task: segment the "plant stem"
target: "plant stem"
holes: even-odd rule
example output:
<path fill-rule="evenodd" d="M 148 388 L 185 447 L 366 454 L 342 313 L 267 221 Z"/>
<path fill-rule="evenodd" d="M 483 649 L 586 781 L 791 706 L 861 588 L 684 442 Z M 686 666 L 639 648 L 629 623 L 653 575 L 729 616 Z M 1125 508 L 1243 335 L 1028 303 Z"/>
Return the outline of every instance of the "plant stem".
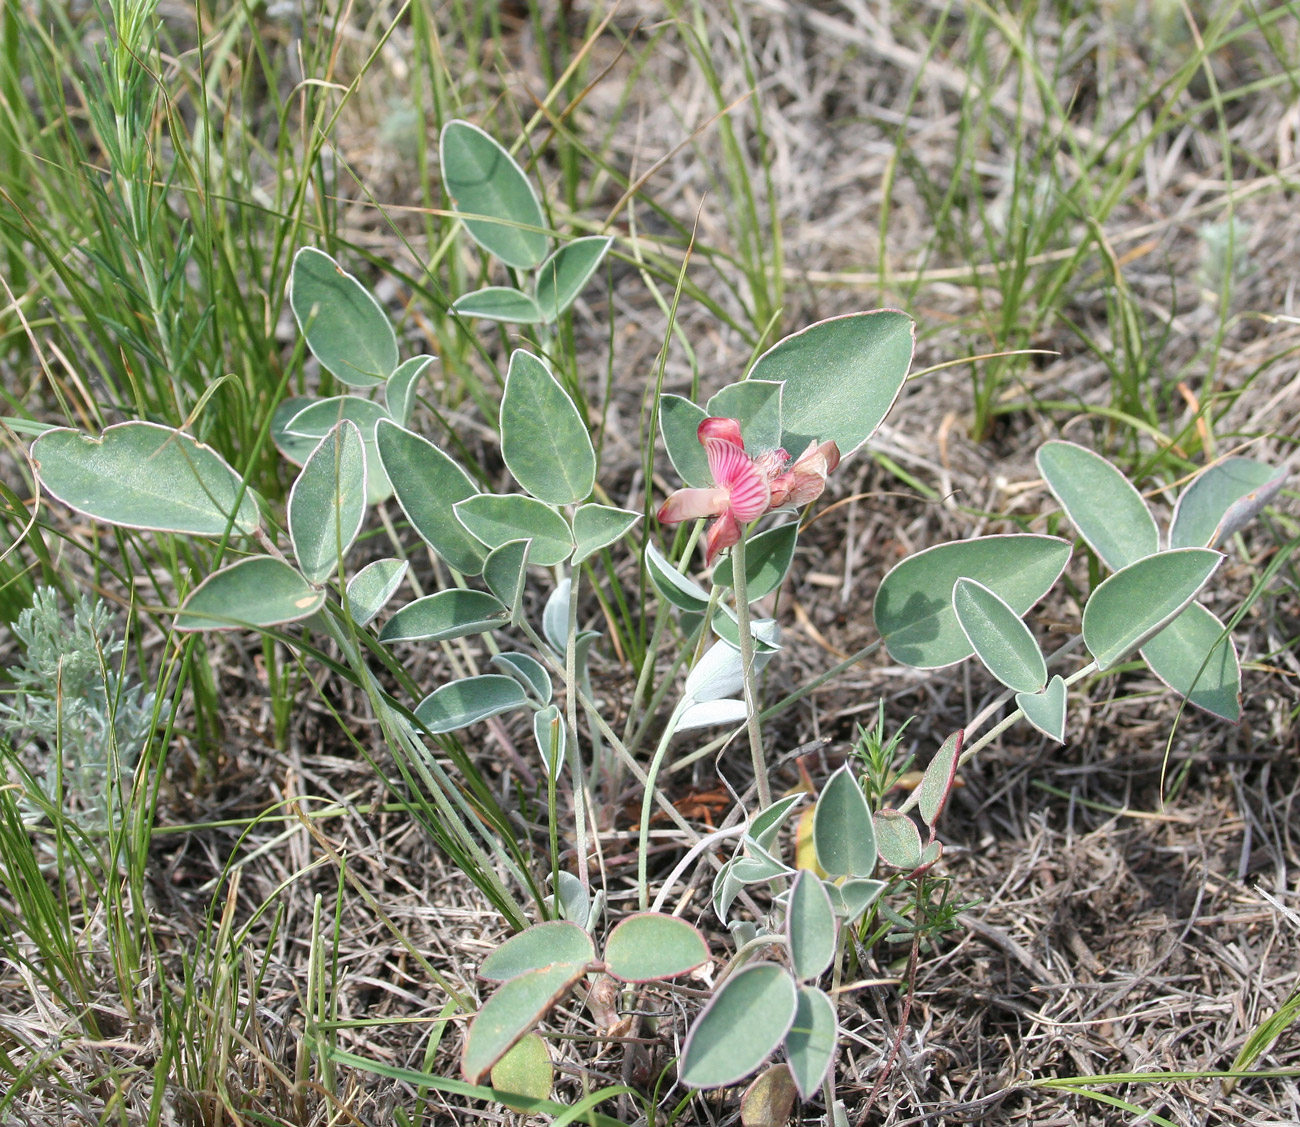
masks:
<path fill-rule="evenodd" d="M 643 794 L 639 828 L 638 851 L 638 889 L 640 911 L 647 911 L 649 906 L 648 883 L 648 856 L 650 809 L 654 796 L 656 779 L 682 713 L 691 702 L 685 696 L 673 710 L 649 766 Z"/>
<path fill-rule="evenodd" d="M 652 724 L 654 717 L 667 694 L 674 687 L 676 672 L 688 661 L 693 665 L 702 654 L 719 598 L 720 588 L 714 584 L 702 621 L 695 631 L 686 639 L 661 679 L 642 715 L 641 722 L 634 733 L 632 741 L 627 745 L 629 752 L 635 752 Z"/>
<path fill-rule="evenodd" d="M 1023 710 L 1017 708 L 976 742 L 964 749 L 958 763 L 959 767 L 969 761 L 975 754 L 1023 716 Z M 1069 686 L 1097 671 L 1096 661 L 1091 661 L 1065 679 L 1065 684 Z"/>
<path fill-rule="evenodd" d="M 876 639 L 843 661 L 809 681 L 800 688 L 762 711 L 759 715 L 759 720 L 767 720 L 779 714 L 791 705 L 806 697 L 830 680 L 876 652 L 883 644 L 883 639 Z"/>
<path fill-rule="evenodd" d="M 574 798 L 575 838 L 578 867 L 578 875 L 584 890 L 590 891 L 590 875 L 588 869 L 588 858 L 586 785 L 582 770 L 577 726 L 578 688 L 576 673 L 576 650 L 578 591 L 580 569 L 573 568 L 570 578 L 565 664 L 567 726 L 569 731 L 568 755 Z"/>
<path fill-rule="evenodd" d="M 632 740 L 641 704 L 654 672 L 655 660 L 662 634 L 668 618 L 666 601 L 660 597 L 650 640 L 642 661 L 642 665 L 633 697 L 623 735 L 624 743 L 634 747 L 636 741 Z M 688 565 L 703 526 L 702 522 L 696 521 L 688 539 L 678 570 L 683 572 Z"/>
<path fill-rule="evenodd" d="M 740 836 L 748 830 L 749 825 L 748 821 L 743 821 L 735 825 L 722 828 L 707 835 L 695 843 L 680 860 L 666 879 L 650 908 L 651 912 L 658 912 L 662 909 L 671 889 L 700 854 L 721 841 Z"/>
<path fill-rule="evenodd" d="M 753 666 L 754 650 L 750 621 L 745 556 L 746 529 L 742 528 L 739 539 L 732 549 L 733 588 L 735 593 L 745 700 L 747 708 L 747 727 L 759 809 L 766 809 L 771 803 L 771 793 L 762 741 Z"/>
<path fill-rule="evenodd" d="M 579 702 L 626 767 L 643 787 L 647 783 L 648 777 L 598 711 L 596 705 L 578 685 L 575 690 Z M 522 618 L 519 626 L 535 647 L 546 665 L 558 676 L 564 677 L 564 668 L 552 657 L 550 649 L 527 620 Z M 700 836 L 673 805 L 660 795 L 655 798 L 661 810 L 687 837 L 692 842 L 698 841 Z"/>

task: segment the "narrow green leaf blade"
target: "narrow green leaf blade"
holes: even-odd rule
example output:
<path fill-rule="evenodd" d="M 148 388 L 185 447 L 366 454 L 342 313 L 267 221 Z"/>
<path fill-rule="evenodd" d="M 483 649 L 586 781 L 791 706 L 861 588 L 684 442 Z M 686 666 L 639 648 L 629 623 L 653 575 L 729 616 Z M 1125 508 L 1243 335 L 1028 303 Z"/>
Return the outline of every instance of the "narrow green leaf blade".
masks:
<path fill-rule="evenodd" d="M 440 140 L 440 163 L 444 185 L 463 221 L 467 232 L 479 245 L 511 267 L 530 270 L 545 260 L 549 240 L 542 230 L 527 230 L 546 226 L 540 203 L 528 178 L 507 150 L 481 129 L 465 121 L 452 120 L 443 127 Z"/>
<path fill-rule="evenodd" d="M 342 269 L 327 253 L 305 246 L 295 255 L 290 286 L 290 304 L 309 348 L 322 365 L 344 384 L 357 388 L 373 386 L 386 380 L 399 363 L 395 332 L 383 308 L 356 278 Z"/>
<path fill-rule="evenodd" d="M 964 577 L 976 580 L 998 595 L 1018 615 L 1024 615 L 1053 585 L 1070 557 L 1070 544 L 1058 538 L 1038 535 L 1018 534 L 982 538 L 934 546 L 903 560 L 886 575 L 877 593 L 873 609 L 877 629 L 894 659 L 918 668 L 938 668 L 964 660 L 974 651 L 953 610 L 951 592 L 957 580 Z"/>
<path fill-rule="evenodd" d="M 994 592 L 974 580 L 963 578 L 957 580 L 952 593 L 953 608 L 960 625 L 977 656 L 995 677 L 1009 688 L 1022 693 L 1038 692 L 1047 682 L 1047 666 L 1040 649 L 1030 630 L 1012 608 Z"/>
<path fill-rule="evenodd" d="M 1063 679 L 1057 674 L 1049 683 L 1043 691 L 1034 693 L 1017 692 L 1015 699 L 1017 706 L 1024 712 L 1025 718 L 1032 726 L 1058 743 L 1064 743 L 1066 716 L 1067 688 Z"/>
<path fill-rule="evenodd" d="M 1229 457 L 1206 468 L 1184 490 L 1175 506 L 1170 533 L 1170 547 L 1214 547 L 1246 523 L 1273 499 L 1286 479 L 1286 471 L 1279 472 L 1266 464 L 1242 457 Z"/>
<path fill-rule="evenodd" d="M 542 360 L 523 350 L 516 350 L 511 356 L 500 412 L 501 450 L 508 469 L 523 488 L 539 500 L 558 505 L 573 504 L 586 499 L 595 484 L 596 458 L 588 430 L 579 410 Z"/>
<path fill-rule="evenodd" d="M 812 441 L 834 440 L 845 458 L 864 444 L 884 419 L 903 386 L 913 353 L 915 329 L 911 318 L 899 311 L 885 309 L 851 314 L 821 321 L 784 339 L 760 356 L 748 374 L 749 380 L 767 380 L 782 383 L 782 446 L 796 456 Z"/>
<path fill-rule="evenodd" d="M 546 259 L 538 269 L 536 287 L 536 302 L 543 320 L 550 322 L 557 320 L 579 296 L 599 267 L 613 241 L 611 236 L 589 236 L 574 240 L 562 246 Z"/>
<path fill-rule="evenodd" d="M 1222 559 L 1221 553 L 1203 548 L 1188 548 L 1168 551 L 1144 558 L 1116 572 L 1094 590 L 1085 607 L 1082 622 L 1084 641 L 1102 671 L 1112 667 L 1156 634 L 1186 607 L 1208 580 Z"/>
<path fill-rule="evenodd" d="M 1143 644 L 1140 653 L 1154 674 L 1168 686 L 1185 697 L 1190 703 L 1223 719 L 1235 722 L 1241 718 L 1241 670 L 1236 650 L 1221 621 L 1209 610 L 1197 603 L 1191 603 L 1163 629 Z"/>
<path fill-rule="evenodd" d="M 178 430 L 146 422 L 126 422 L 107 427 L 97 439 L 68 428 L 51 429 L 32 443 L 31 457 L 44 490 L 76 512 L 123 527 L 215 537 L 224 535 L 230 529 L 249 536 L 260 526 L 260 515 L 252 494 L 243 489 L 240 477 L 215 451 Z"/>
<path fill-rule="evenodd" d="M 593 504 L 586 504 L 579 507 L 573 514 L 573 534 L 576 545 L 572 561 L 574 568 L 605 548 L 615 543 L 629 531 L 641 517 L 640 513 L 620 508 Z"/>
<path fill-rule="evenodd" d="M 389 600 L 405 575 L 408 565 L 406 560 L 388 558 L 375 561 L 365 567 L 349 581 L 346 591 L 346 602 L 348 611 L 357 626 L 363 626 L 370 622 Z"/>
<path fill-rule="evenodd" d="M 847 763 L 832 775 L 821 792 L 814 810 L 813 833 L 816 857 L 823 870 L 832 877 L 851 876 L 862 878 L 870 876 L 875 866 L 877 854 L 874 828 L 870 809 L 863 791 Z"/>
<path fill-rule="evenodd" d="M 344 420 L 326 435 L 309 458 L 292 487 L 288 503 L 288 525 L 298 566 L 311 583 L 320 583 L 336 573 L 360 530 L 366 512 L 366 483 L 364 449 L 360 431 L 352 422 Z"/>
<path fill-rule="evenodd" d="M 432 734 L 439 734 L 459 729 L 474 723 L 527 705 L 528 699 L 523 689 L 514 677 L 496 674 L 488 674 L 460 679 L 441 686 L 420 701 L 414 710 L 416 716 Z"/>
<path fill-rule="evenodd" d="M 831 1064 L 838 1046 L 838 1028 L 834 1004 L 826 994 L 815 986 L 802 986 L 798 992 L 798 1003 L 794 1019 L 785 1041 L 786 1053 L 791 1073 L 802 1098 L 807 1100 L 818 1090 Z"/>
<path fill-rule="evenodd" d="M 1036 456 L 1038 468 L 1077 531 L 1107 567 L 1116 571 L 1159 550 L 1159 534 L 1150 510 L 1137 490 L 1119 470 L 1103 457 L 1077 444 L 1064 441 L 1048 441 L 1040 447 Z"/>
<path fill-rule="evenodd" d="M 742 968 L 723 982 L 696 1020 L 684 1043 L 678 1071 L 682 1082 L 693 1088 L 710 1089 L 733 1084 L 755 1070 L 783 1040 L 795 1017 L 797 998 L 796 985 L 784 967 L 761 961 Z"/>
<path fill-rule="evenodd" d="M 638 983 L 667 980 L 690 972 L 707 963 L 710 957 L 707 944 L 698 929 L 678 917 L 654 912 L 642 912 L 627 917 L 612 930 L 606 942 L 604 957 L 607 973 L 623 982 Z"/>
<path fill-rule="evenodd" d="M 586 972 L 586 963 L 559 963 L 523 973 L 502 984 L 480 1009 L 470 1025 L 462 1052 L 461 1072 L 469 1082 L 477 1084 L 517 1041 L 530 1031 L 545 1014 Z"/>
<path fill-rule="evenodd" d="M 488 551 L 478 539 L 469 534 L 454 513 L 454 504 L 477 494 L 477 488 L 462 468 L 432 442 L 390 421 L 385 421 L 375 429 L 378 454 L 388 477 L 392 482 L 398 502 L 414 529 L 428 545 L 452 567 L 466 575 L 478 575 Z"/>
<path fill-rule="evenodd" d="M 557 510 L 531 497 L 516 494 L 506 495 L 479 494 L 454 504 L 454 513 L 465 529 L 489 548 L 496 548 L 512 540 L 532 539 L 528 562 L 545 567 L 555 566 L 567 560 L 574 546 L 568 524 Z"/>
<path fill-rule="evenodd" d="M 269 556 L 258 556 L 241 560 L 210 575 L 192 591 L 180 609 L 175 620 L 175 628 L 183 632 L 219 629 L 262 628 L 300 620 L 316 612 L 324 604 L 325 592 L 314 587 L 291 565 Z"/>
<path fill-rule="evenodd" d="M 484 632 L 507 624 L 508 613 L 499 601 L 485 593 L 471 590 L 449 589 L 414 600 L 396 611 L 380 630 L 379 641 L 386 643 L 417 641 L 439 641 Z"/>
<path fill-rule="evenodd" d="M 808 870 L 800 870 L 790 890 L 786 916 L 786 931 L 792 969 L 799 980 L 815 980 L 830 966 L 835 950 L 837 929 L 836 920 L 829 896 L 816 874 Z"/>
<path fill-rule="evenodd" d="M 458 315 L 515 324 L 538 324 L 544 320 L 542 310 L 531 296 L 514 288 L 501 286 L 491 286 L 463 295 L 452 304 L 451 311 Z"/>

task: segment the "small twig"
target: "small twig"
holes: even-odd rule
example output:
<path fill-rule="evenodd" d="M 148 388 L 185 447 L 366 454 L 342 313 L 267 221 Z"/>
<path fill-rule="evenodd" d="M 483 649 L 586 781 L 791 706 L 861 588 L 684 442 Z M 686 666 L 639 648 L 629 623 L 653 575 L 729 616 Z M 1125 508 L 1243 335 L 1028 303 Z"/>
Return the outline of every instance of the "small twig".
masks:
<path fill-rule="evenodd" d="M 735 595 L 745 701 L 747 708 L 746 720 L 759 809 L 763 810 L 771 805 L 771 790 L 763 747 L 753 666 L 754 652 L 748 597 L 745 555 L 746 531 L 742 526 L 739 539 L 732 549 L 732 576 Z"/>
<path fill-rule="evenodd" d="M 908 987 L 904 996 L 903 1007 L 889 1055 L 874 1085 L 858 1118 L 856 1127 L 863 1127 L 900 1052 L 915 993 L 915 977 L 919 959 L 920 931 L 914 931 L 908 966 Z M 833 1117 L 833 1108 L 828 1110 L 828 1116 Z M 919 883 L 917 889 L 919 902 Z"/>

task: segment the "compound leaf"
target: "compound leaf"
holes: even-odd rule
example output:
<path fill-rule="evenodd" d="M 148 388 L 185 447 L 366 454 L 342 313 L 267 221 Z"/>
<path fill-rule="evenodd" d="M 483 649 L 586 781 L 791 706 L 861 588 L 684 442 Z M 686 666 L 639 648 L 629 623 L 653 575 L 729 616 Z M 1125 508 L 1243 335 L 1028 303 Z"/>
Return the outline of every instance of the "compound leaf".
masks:
<path fill-rule="evenodd" d="M 1070 557 L 1070 544 L 1060 538 L 1027 534 L 993 536 L 937 545 L 903 560 L 886 575 L 877 593 L 873 609 L 876 626 L 892 658 L 917 668 L 937 668 L 962 661 L 974 651 L 955 614 L 951 594 L 957 579 L 972 578 L 996 594 L 1018 616 L 1024 615 L 1053 585 Z"/>

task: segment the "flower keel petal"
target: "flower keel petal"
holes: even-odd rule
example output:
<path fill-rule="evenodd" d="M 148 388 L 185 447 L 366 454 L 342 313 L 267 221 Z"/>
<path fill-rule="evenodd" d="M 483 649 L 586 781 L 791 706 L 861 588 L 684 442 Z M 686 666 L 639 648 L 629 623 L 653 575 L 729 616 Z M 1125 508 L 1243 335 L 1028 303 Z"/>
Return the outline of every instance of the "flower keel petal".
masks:
<path fill-rule="evenodd" d="M 709 527 L 705 540 L 706 554 L 706 566 L 712 565 L 717 556 L 724 550 L 731 547 L 740 540 L 740 526 L 729 510 Z"/>

